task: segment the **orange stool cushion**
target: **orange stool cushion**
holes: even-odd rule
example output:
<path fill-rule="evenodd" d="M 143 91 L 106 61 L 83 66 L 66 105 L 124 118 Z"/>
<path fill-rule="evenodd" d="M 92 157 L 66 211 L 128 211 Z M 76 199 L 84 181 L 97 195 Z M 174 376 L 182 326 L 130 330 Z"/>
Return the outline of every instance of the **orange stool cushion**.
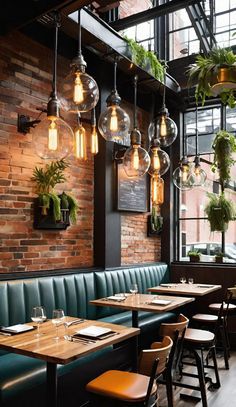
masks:
<path fill-rule="evenodd" d="M 87 384 L 86 389 L 88 391 L 102 396 L 107 397 L 128 401 L 143 401 L 146 396 L 150 377 L 139 374 L 130 372 L 114 370 L 110 370 L 102 374 Z M 155 383 L 153 386 L 152 393 L 153 395 L 157 391 L 157 387 Z"/>

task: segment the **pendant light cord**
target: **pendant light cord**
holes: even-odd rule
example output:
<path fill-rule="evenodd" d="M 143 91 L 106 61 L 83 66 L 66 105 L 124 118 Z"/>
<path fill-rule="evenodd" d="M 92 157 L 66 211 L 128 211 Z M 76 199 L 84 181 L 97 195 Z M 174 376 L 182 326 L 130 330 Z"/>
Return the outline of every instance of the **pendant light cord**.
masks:
<path fill-rule="evenodd" d="M 196 123 L 196 156 L 198 156 L 199 145 L 198 140 L 198 106 L 196 106 L 196 113 L 195 117 Z"/>
<path fill-rule="evenodd" d="M 55 29 L 54 44 L 54 53 L 53 70 L 52 89 L 52 95 L 51 93 L 52 98 L 57 99 L 57 63 L 58 45 L 58 30 L 60 26 L 60 18 L 58 12 L 55 12 L 54 15 L 54 25 Z"/>
<path fill-rule="evenodd" d="M 138 128 L 137 127 L 137 85 L 138 77 L 136 74 L 134 77 L 134 102 L 133 117 L 134 129 Z"/>
<path fill-rule="evenodd" d="M 163 96 L 163 100 L 162 105 L 164 109 L 166 106 L 166 73 L 167 65 L 165 61 L 164 64 L 164 85 Z"/>
<path fill-rule="evenodd" d="M 117 58 L 115 58 L 114 63 L 114 90 L 116 93 L 117 89 Z"/>
<path fill-rule="evenodd" d="M 81 9 L 79 9 L 78 12 L 78 57 L 80 57 L 82 53 L 81 50 Z"/>

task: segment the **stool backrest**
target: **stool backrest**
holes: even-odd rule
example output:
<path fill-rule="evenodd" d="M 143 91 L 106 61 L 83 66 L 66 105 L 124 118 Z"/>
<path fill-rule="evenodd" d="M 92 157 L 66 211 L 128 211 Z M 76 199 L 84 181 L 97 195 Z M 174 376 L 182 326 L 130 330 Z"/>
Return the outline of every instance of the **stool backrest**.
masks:
<path fill-rule="evenodd" d="M 179 337 L 182 337 L 183 333 L 187 327 L 189 322 L 189 319 L 185 316 L 182 314 L 181 313 L 178 317 L 177 322 L 173 323 L 163 323 L 161 324 L 159 334 L 162 336 L 169 336 L 173 341 L 175 336 L 176 331 L 178 331 L 179 335 Z"/>
<path fill-rule="evenodd" d="M 153 372 L 152 370 L 155 360 L 158 360 L 157 368 L 156 369 L 155 376 L 157 376 L 164 372 L 173 343 L 172 339 L 166 335 L 161 342 L 155 342 L 151 344 L 151 349 L 141 351 L 139 361 L 139 365 L 138 372 L 144 375 L 151 376 Z"/>

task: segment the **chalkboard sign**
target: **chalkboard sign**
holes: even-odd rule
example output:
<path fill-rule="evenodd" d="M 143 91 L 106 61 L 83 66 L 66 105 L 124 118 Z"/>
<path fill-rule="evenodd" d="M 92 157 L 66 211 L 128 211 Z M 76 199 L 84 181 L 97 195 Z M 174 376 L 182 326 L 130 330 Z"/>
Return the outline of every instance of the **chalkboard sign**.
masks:
<path fill-rule="evenodd" d="M 117 208 L 118 210 L 138 212 L 148 212 L 147 196 L 148 198 L 147 189 L 147 176 L 140 177 L 134 178 L 129 178 L 126 174 L 123 168 L 123 164 L 117 164 Z"/>

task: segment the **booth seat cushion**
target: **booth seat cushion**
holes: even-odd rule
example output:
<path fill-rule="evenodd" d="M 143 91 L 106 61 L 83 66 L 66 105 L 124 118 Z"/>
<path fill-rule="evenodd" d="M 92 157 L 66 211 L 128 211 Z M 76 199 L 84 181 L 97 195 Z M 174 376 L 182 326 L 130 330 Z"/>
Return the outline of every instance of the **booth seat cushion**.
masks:
<path fill-rule="evenodd" d="M 139 292 L 142 293 L 147 293 L 147 289 L 153 286 L 159 285 L 160 283 L 169 282 L 169 272 L 167 264 L 159 263 L 154 265 L 120 269 L 111 270 L 107 270 L 102 272 L 95 272 L 95 282 L 96 286 L 97 298 L 101 298 L 105 297 L 121 292 L 129 292 L 131 284 L 136 282 L 138 284 Z M 97 313 L 96 315 L 98 319 L 117 313 L 121 313 L 119 309 L 106 307 L 97 307 Z"/>

